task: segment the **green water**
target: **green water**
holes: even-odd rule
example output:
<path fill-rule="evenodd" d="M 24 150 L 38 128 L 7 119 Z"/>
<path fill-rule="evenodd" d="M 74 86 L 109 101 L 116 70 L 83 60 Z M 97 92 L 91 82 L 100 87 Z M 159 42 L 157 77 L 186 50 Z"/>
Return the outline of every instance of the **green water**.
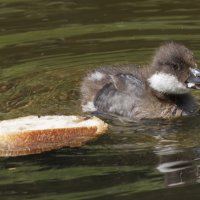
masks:
<path fill-rule="evenodd" d="M 145 64 L 151 61 L 155 48 L 165 41 L 176 41 L 184 44 L 193 51 L 200 65 L 200 1 L 196 0 L 186 1 L 137 0 L 133 1 L 129 0 L 67 0 L 63 1 L 47 0 L 0 0 L 0 120 L 29 115 L 63 114 L 67 115 L 76 114 L 83 115 L 80 108 L 80 100 L 79 87 L 82 79 L 88 70 L 111 63 L 130 63 Z M 150 121 L 128 124 L 112 122 L 106 135 L 78 149 L 63 149 L 37 155 L 14 158 L 0 158 L 0 199 L 18 200 L 25 199 L 48 200 L 90 200 L 115 200 L 178 199 L 199 199 L 200 192 L 199 188 L 200 176 L 199 172 L 200 160 L 200 116 L 184 118 L 173 121 Z M 200 91 L 193 92 L 200 105 Z M 172 164 L 167 170 L 162 168 L 164 163 Z M 177 165 L 176 161 L 181 161 Z"/>

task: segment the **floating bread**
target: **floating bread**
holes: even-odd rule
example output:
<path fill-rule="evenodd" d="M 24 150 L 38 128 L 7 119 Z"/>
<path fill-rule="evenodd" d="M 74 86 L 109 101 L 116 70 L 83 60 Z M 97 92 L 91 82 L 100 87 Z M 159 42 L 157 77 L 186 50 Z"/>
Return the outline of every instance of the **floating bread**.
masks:
<path fill-rule="evenodd" d="M 78 116 L 58 116 L 55 115 L 51 116 L 30 116 L 13 119 L 8 120 L 0 121 L 0 156 L 17 156 L 22 155 L 35 154 L 50 150 L 57 149 L 64 147 L 79 147 L 86 142 L 96 138 L 105 132 L 107 128 L 107 124 L 101 120 L 95 117 L 89 118 L 82 117 Z"/>

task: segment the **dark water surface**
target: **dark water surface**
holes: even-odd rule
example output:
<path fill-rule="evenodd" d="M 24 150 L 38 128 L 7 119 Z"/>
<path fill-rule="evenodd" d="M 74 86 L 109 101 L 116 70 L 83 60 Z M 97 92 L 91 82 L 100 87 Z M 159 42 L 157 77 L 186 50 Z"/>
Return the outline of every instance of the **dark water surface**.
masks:
<path fill-rule="evenodd" d="M 33 114 L 43 115 L 48 114 L 81 114 L 79 88 L 80 82 L 86 71 L 101 65 L 111 63 L 131 63 L 144 64 L 149 63 L 155 50 L 160 43 L 170 40 L 181 42 L 194 51 L 198 63 L 200 64 L 200 0 L 187 1 L 173 0 L 164 1 L 158 0 L 71 0 L 62 1 L 48 0 L 0 0 L 0 120 Z M 79 149 L 65 149 L 37 155 L 14 158 L 0 158 L 0 199 L 8 199 L 67 200 L 112 200 L 179 199 L 200 199 L 200 116 L 196 116 L 172 121 L 157 120 L 125 124 L 117 122 L 112 122 L 106 135 L 95 141 Z M 194 92 L 194 93 L 200 104 L 200 92 Z"/>

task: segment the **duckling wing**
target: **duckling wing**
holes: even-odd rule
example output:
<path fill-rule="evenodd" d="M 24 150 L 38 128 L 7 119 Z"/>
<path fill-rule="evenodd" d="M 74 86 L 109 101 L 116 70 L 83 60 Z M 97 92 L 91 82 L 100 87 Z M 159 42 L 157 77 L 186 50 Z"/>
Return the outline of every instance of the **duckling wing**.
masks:
<path fill-rule="evenodd" d="M 137 74 L 129 73 L 126 71 L 109 69 L 109 67 L 106 71 L 105 69 L 98 70 L 87 76 L 82 85 L 81 91 L 82 93 L 82 105 L 83 111 L 90 112 L 96 111 L 100 111 L 112 113 L 130 117 L 138 108 L 140 106 L 142 98 L 144 94 L 145 84 L 144 82 Z"/>
<path fill-rule="evenodd" d="M 143 93 L 144 85 L 143 81 L 136 76 L 137 75 L 130 74 L 118 73 L 120 74 L 112 75 L 110 76 L 113 84 L 116 90 L 123 92 L 133 92 L 133 94 L 138 95 L 140 94 L 138 93 Z"/>
<path fill-rule="evenodd" d="M 144 94 L 145 85 L 143 81 L 136 76 L 131 74 L 116 74 L 118 75 L 111 76 L 112 81 L 108 84 L 103 87 L 99 92 L 96 97 L 94 103 L 95 108 L 100 111 L 112 113 L 123 116 L 128 117 L 132 117 L 138 113 L 139 112 Z"/>

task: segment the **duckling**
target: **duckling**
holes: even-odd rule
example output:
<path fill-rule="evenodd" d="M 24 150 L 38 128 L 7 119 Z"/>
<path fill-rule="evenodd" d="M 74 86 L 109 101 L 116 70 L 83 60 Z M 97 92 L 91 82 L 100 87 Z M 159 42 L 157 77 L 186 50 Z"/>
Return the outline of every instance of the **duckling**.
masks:
<path fill-rule="evenodd" d="M 131 64 L 114 66 L 105 66 L 88 73 L 81 84 L 82 110 L 89 113 L 101 112 L 115 115 L 125 117 L 129 119 L 160 118 L 171 118 L 196 114 L 198 107 L 194 99 L 189 93 L 190 89 L 200 89 L 200 71 L 197 67 L 192 51 L 187 48 L 183 45 L 172 42 L 167 42 L 160 46 L 157 50 L 151 64 L 146 66 L 140 67 Z"/>

